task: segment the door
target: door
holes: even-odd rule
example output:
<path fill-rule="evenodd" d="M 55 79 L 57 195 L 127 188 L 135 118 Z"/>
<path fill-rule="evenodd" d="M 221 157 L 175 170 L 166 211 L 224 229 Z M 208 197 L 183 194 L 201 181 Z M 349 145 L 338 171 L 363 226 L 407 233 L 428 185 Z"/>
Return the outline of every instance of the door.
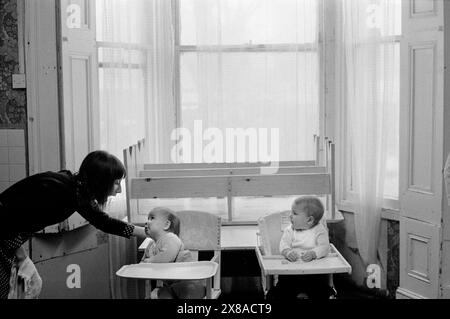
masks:
<path fill-rule="evenodd" d="M 400 284 L 397 297 L 437 298 L 439 294 L 439 258 L 442 209 L 442 195 L 443 143 L 444 133 L 443 129 L 444 107 L 443 99 L 444 77 L 443 0 L 403 0 L 402 11 L 401 72 L 400 118 L 402 119 L 400 126 Z"/>
<path fill-rule="evenodd" d="M 60 75 L 59 79 L 60 97 L 60 107 L 62 134 L 62 167 L 75 172 L 79 169 L 81 162 L 89 152 L 99 148 L 99 119 L 98 86 L 98 61 L 96 43 L 95 12 L 95 0 L 59 0 L 56 5 L 60 13 L 59 22 L 59 42 Z M 86 224 L 85 220 L 78 214 L 74 214 L 66 222 L 63 229 L 70 230 Z"/>

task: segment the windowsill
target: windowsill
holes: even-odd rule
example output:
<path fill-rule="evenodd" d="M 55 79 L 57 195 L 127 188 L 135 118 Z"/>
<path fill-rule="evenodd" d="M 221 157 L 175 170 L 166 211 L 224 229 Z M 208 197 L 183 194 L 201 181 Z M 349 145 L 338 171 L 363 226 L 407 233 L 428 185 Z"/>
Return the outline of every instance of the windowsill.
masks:
<path fill-rule="evenodd" d="M 228 225 L 229 226 L 222 226 L 221 231 L 221 250 L 254 250 L 257 245 L 257 237 L 258 225 L 236 225 L 232 226 Z M 150 242 L 150 238 L 146 238 L 138 248 L 139 251 L 144 251 Z"/>
<path fill-rule="evenodd" d="M 400 217 L 400 213 L 398 209 L 384 208 L 383 207 L 381 214 L 381 218 L 385 220 L 388 220 L 399 221 Z M 338 210 L 341 211 L 348 213 L 354 214 L 354 205 L 350 203 L 344 201 L 338 204 L 337 203 Z"/>

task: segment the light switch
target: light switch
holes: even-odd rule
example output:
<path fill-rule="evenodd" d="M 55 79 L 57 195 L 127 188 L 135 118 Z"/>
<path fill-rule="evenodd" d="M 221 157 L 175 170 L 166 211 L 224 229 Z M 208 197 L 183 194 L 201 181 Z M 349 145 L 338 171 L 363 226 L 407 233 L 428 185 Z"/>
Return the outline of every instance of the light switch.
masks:
<path fill-rule="evenodd" d="M 21 89 L 26 88 L 26 79 L 25 74 L 13 74 L 12 77 L 12 85 L 13 89 Z"/>

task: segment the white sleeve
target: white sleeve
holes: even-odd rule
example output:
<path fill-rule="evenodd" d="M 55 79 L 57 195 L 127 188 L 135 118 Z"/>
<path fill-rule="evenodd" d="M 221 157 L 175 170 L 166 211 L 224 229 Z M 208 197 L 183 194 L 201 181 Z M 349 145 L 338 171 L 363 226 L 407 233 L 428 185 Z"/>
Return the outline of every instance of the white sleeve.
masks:
<path fill-rule="evenodd" d="M 317 233 L 316 238 L 316 248 L 312 249 L 316 254 L 317 258 L 317 259 L 322 258 L 328 255 L 330 247 L 329 240 L 329 236 L 327 230 L 323 228 Z"/>
<path fill-rule="evenodd" d="M 280 241 L 279 247 L 280 255 L 284 250 L 288 249 L 292 249 L 293 236 L 293 232 L 291 226 L 289 226 L 284 229 L 283 234 Z"/>

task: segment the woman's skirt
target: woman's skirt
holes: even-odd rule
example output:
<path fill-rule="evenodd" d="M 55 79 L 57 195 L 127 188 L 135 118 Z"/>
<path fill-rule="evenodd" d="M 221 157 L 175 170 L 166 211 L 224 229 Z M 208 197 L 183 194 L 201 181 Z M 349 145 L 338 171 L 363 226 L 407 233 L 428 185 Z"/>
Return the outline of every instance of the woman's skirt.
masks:
<path fill-rule="evenodd" d="M 20 234 L 10 239 L 0 239 L 0 299 L 7 299 L 9 291 L 9 281 L 11 273 L 11 269 L 14 263 L 16 250 L 22 246 L 31 236 L 30 234 Z"/>

